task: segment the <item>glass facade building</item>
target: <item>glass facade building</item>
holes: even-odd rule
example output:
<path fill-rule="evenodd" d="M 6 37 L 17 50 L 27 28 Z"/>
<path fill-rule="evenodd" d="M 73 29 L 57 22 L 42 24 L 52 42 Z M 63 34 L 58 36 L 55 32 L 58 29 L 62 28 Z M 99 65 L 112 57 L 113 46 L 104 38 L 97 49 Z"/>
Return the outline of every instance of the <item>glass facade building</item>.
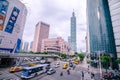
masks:
<path fill-rule="evenodd" d="M 112 22 L 114 34 L 116 47 L 117 56 L 120 57 L 120 0 L 108 0 L 109 4 L 109 7 L 111 15 Z"/>
<path fill-rule="evenodd" d="M 112 54 L 112 56 L 117 57 L 116 53 L 115 42 L 114 38 L 113 29 L 111 21 L 110 13 L 109 9 L 108 2 L 107 0 L 87 0 L 87 18 L 88 22 L 87 20 L 88 27 L 89 45 L 89 52 L 92 53 L 98 53 L 98 51 L 101 51 L 101 53 Z"/>
<path fill-rule="evenodd" d="M 71 21 L 71 30 L 70 43 L 72 50 L 75 51 L 77 50 L 76 43 L 76 19 L 74 11 L 72 14 Z"/>

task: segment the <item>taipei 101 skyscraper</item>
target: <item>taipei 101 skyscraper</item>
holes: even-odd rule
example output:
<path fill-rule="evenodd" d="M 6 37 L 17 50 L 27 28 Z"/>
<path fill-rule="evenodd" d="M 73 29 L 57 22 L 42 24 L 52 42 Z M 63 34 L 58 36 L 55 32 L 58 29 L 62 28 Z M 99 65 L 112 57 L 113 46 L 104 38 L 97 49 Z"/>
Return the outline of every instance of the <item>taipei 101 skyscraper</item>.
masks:
<path fill-rule="evenodd" d="M 76 52 L 77 49 L 76 44 L 76 19 L 74 11 L 73 11 L 71 19 L 71 30 L 70 39 L 70 43 L 72 50 Z"/>

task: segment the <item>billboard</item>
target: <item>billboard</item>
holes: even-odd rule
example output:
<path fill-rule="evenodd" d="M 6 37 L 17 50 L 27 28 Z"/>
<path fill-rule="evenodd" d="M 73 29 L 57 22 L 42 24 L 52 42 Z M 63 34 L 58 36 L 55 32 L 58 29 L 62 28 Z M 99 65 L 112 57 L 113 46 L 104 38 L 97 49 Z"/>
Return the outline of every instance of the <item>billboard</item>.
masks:
<path fill-rule="evenodd" d="M 4 1 L 0 1 L 0 30 L 3 30 L 4 22 L 5 22 L 5 18 L 7 13 L 9 2 L 5 0 Z"/>
<path fill-rule="evenodd" d="M 5 21 L 5 17 L 4 16 L 0 14 L 0 30 L 3 30 L 3 26 Z"/>
<path fill-rule="evenodd" d="M 11 15 L 8 21 L 7 25 L 5 29 L 5 32 L 12 33 L 14 28 L 14 26 L 18 17 L 20 10 L 18 8 L 14 7 L 12 11 Z"/>
<path fill-rule="evenodd" d="M 21 39 L 18 39 L 17 42 L 15 49 L 15 53 L 18 53 L 20 50 L 21 43 Z"/>

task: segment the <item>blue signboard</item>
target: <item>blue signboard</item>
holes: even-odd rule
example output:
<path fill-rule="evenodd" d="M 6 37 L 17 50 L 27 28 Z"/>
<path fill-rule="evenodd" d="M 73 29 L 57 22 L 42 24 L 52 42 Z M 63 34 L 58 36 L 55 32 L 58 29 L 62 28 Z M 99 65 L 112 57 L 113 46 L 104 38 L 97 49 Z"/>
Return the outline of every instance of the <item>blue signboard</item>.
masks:
<path fill-rule="evenodd" d="M 4 15 L 5 16 L 6 16 L 8 8 L 9 2 L 5 0 L 2 1 L 0 0 L 0 14 Z"/>
<path fill-rule="evenodd" d="M 12 33 L 12 32 L 14 28 L 14 26 L 18 17 L 20 10 L 18 8 L 14 7 L 12 11 L 11 15 L 8 21 L 7 25 L 5 29 L 5 32 Z"/>
<path fill-rule="evenodd" d="M 2 51 L 7 51 L 11 53 L 13 52 L 13 49 L 9 48 L 0 48 L 0 51 L 4 50 Z"/>
<path fill-rule="evenodd" d="M 16 46 L 15 53 L 19 53 L 21 44 L 21 39 L 18 39 L 17 42 Z"/>
<path fill-rule="evenodd" d="M 5 18 L 7 13 L 9 2 L 5 0 L 1 0 L 3 1 L 0 0 L 0 26 L 0 30 L 3 30 L 3 26 L 5 21 Z"/>

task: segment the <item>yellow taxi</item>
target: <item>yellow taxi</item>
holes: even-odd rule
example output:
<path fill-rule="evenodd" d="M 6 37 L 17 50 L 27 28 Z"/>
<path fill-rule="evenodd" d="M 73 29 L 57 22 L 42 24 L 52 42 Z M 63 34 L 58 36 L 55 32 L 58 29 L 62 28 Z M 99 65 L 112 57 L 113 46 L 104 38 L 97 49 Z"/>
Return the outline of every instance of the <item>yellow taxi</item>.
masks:
<path fill-rule="evenodd" d="M 74 64 L 77 64 L 75 65 L 79 64 L 79 60 L 75 59 L 77 60 L 74 60 Z"/>
<path fill-rule="evenodd" d="M 35 66 L 37 64 L 33 63 L 29 63 L 28 66 L 29 64 L 29 68 L 31 66 Z"/>
<path fill-rule="evenodd" d="M 14 66 L 16 67 L 11 67 L 9 71 L 10 73 L 22 71 L 22 67 L 20 67 Z"/>
<path fill-rule="evenodd" d="M 63 63 L 62 69 L 64 69 L 68 68 L 68 64 L 66 62 L 64 65 Z"/>

